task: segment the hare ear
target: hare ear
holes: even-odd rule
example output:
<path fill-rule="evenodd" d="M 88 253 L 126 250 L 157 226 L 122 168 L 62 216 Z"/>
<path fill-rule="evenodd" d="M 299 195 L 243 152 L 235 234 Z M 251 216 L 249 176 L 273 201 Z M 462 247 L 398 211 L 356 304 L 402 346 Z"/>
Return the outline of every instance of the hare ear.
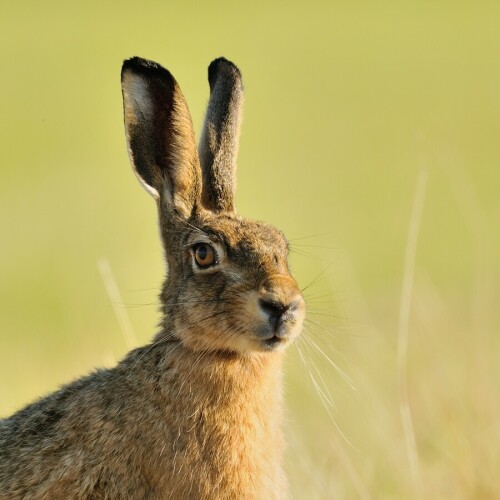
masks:
<path fill-rule="evenodd" d="M 199 147 L 199 153 L 202 170 L 203 181 L 202 186 L 202 203 L 206 208 L 216 212 L 234 210 L 233 200 L 236 183 L 235 174 L 242 115 L 243 97 L 243 85 L 240 71 L 233 63 L 223 58 L 213 60 L 208 69 L 208 77 L 210 88 L 210 97 L 204 125 Z"/>
<path fill-rule="evenodd" d="M 121 77 L 124 108 L 124 119 L 129 156 L 135 172 L 144 188 L 158 201 L 164 203 L 169 211 L 184 218 L 189 217 L 200 196 L 201 174 L 190 113 L 179 86 L 169 71 L 154 62 L 136 57 L 123 62 Z"/>

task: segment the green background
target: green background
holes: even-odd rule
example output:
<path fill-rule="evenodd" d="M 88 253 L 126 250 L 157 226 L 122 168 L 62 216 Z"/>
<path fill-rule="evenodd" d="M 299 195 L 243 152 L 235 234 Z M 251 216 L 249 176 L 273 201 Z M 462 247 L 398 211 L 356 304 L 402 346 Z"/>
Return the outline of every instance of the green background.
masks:
<path fill-rule="evenodd" d="M 286 369 L 288 467 L 294 498 L 500 498 L 500 344 L 500 234 L 500 3 L 453 1 L 391 2 L 121 2 L 3 2 L 0 23 L 0 415 L 5 416 L 47 391 L 100 365 L 113 365 L 131 345 L 146 343 L 154 334 L 158 317 L 157 292 L 164 274 L 154 203 L 137 184 L 126 157 L 119 76 L 122 59 L 138 54 L 166 65 L 177 78 L 190 105 L 196 130 L 200 129 L 208 96 L 206 69 L 211 60 L 222 55 L 239 64 L 245 80 L 246 102 L 239 160 L 237 205 L 240 214 L 274 223 L 292 239 L 291 264 L 302 287 L 315 280 L 306 291 L 310 321 L 302 340 L 290 349 Z M 419 228 L 410 311 L 408 356 L 403 371 L 397 364 L 399 321 L 408 234 L 417 181 L 422 170 L 427 176 L 423 213 Z M 403 400 L 397 382 L 405 372 L 415 438 L 416 461 L 411 467 L 400 412 Z M 111 301 L 97 263 L 108 262 L 122 298 Z M 115 314 L 127 315 L 136 339 L 129 341 Z M 352 378 L 353 390 L 333 364 Z"/>

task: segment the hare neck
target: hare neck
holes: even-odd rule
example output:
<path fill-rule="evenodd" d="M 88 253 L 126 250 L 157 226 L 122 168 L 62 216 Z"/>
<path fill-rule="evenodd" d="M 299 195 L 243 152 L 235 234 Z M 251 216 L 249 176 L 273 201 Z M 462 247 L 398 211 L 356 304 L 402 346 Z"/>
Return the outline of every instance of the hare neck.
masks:
<path fill-rule="evenodd" d="M 178 432 L 174 447 L 178 449 L 177 466 L 187 470 L 193 467 L 203 471 L 206 479 L 197 483 L 194 497 L 205 498 L 281 498 L 280 492 L 286 491 L 286 480 L 281 466 L 284 447 L 282 432 L 282 353 L 256 354 L 244 357 L 217 353 L 202 354 L 186 351 L 171 350 L 171 372 L 176 374 L 175 380 L 165 375 L 170 387 L 165 387 L 166 397 L 176 401 L 176 413 L 181 416 L 168 424 Z M 179 490 L 179 498 L 188 498 L 190 492 Z M 191 450 L 193 453 L 183 454 L 182 450 Z"/>
<path fill-rule="evenodd" d="M 283 352 L 261 353 L 257 352 L 244 356 L 226 352 L 205 352 L 193 351 L 184 347 L 181 341 L 171 337 L 165 341 L 157 340 L 153 343 L 132 351 L 119 366 L 120 370 L 132 369 L 146 386 L 150 387 L 158 397 L 182 406 L 185 412 L 215 406 L 220 410 L 241 406 L 244 410 L 261 412 L 274 411 L 279 418 L 282 401 L 282 372 Z"/>
<path fill-rule="evenodd" d="M 166 357 L 170 366 L 174 367 L 182 379 L 181 383 L 185 391 L 191 394 L 199 393 L 199 403 L 230 404 L 241 399 L 244 401 L 252 398 L 260 400 L 267 394 L 281 402 L 282 368 L 282 353 L 254 353 L 244 356 L 226 352 L 202 352 L 192 351 L 180 347 L 171 350 Z"/>

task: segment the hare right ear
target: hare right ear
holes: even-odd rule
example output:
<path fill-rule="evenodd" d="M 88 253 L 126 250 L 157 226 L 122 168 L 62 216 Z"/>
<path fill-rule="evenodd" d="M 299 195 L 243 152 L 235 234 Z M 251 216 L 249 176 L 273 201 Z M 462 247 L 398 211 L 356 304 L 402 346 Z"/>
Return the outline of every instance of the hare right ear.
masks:
<path fill-rule="evenodd" d="M 165 205 L 171 214 L 188 219 L 199 199 L 201 186 L 201 174 L 190 113 L 179 86 L 169 71 L 154 62 L 135 57 L 123 62 L 121 77 L 124 107 L 124 117 L 129 157 L 140 182 L 155 199 Z"/>
<path fill-rule="evenodd" d="M 234 207 L 233 202 L 236 180 L 236 159 L 238 151 L 242 115 L 243 99 L 243 87 L 241 74 L 236 65 L 224 58 L 218 58 L 211 63 L 208 69 L 208 76 L 210 88 L 210 98 L 199 147 L 199 152 L 203 176 L 202 191 L 202 203 L 206 208 L 215 212 L 226 211 L 233 211 Z"/>

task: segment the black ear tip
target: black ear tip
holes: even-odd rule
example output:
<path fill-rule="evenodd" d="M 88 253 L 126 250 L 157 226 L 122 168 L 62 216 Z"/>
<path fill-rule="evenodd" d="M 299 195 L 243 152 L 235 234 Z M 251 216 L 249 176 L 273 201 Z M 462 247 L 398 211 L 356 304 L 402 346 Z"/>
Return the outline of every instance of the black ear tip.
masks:
<path fill-rule="evenodd" d="M 153 61 L 149 60 L 136 56 L 132 57 L 123 61 L 122 71 L 130 70 L 138 73 L 146 71 L 153 69 L 161 68 L 161 66 Z"/>
<path fill-rule="evenodd" d="M 123 78 L 124 73 L 130 72 L 135 74 L 142 75 L 148 78 L 158 78 L 172 80 L 174 79 L 170 72 L 165 68 L 159 64 L 153 61 L 136 56 L 131 58 L 124 60 L 121 73 Z"/>
<path fill-rule="evenodd" d="M 236 80 L 241 80 L 241 72 L 235 64 L 223 57 L 219 57 L 211 62 L 208 69 L 208 78 L 210 86 L 212 87 L 219 74 L 223 74 L 227 77 L 231 77 Z"/>

